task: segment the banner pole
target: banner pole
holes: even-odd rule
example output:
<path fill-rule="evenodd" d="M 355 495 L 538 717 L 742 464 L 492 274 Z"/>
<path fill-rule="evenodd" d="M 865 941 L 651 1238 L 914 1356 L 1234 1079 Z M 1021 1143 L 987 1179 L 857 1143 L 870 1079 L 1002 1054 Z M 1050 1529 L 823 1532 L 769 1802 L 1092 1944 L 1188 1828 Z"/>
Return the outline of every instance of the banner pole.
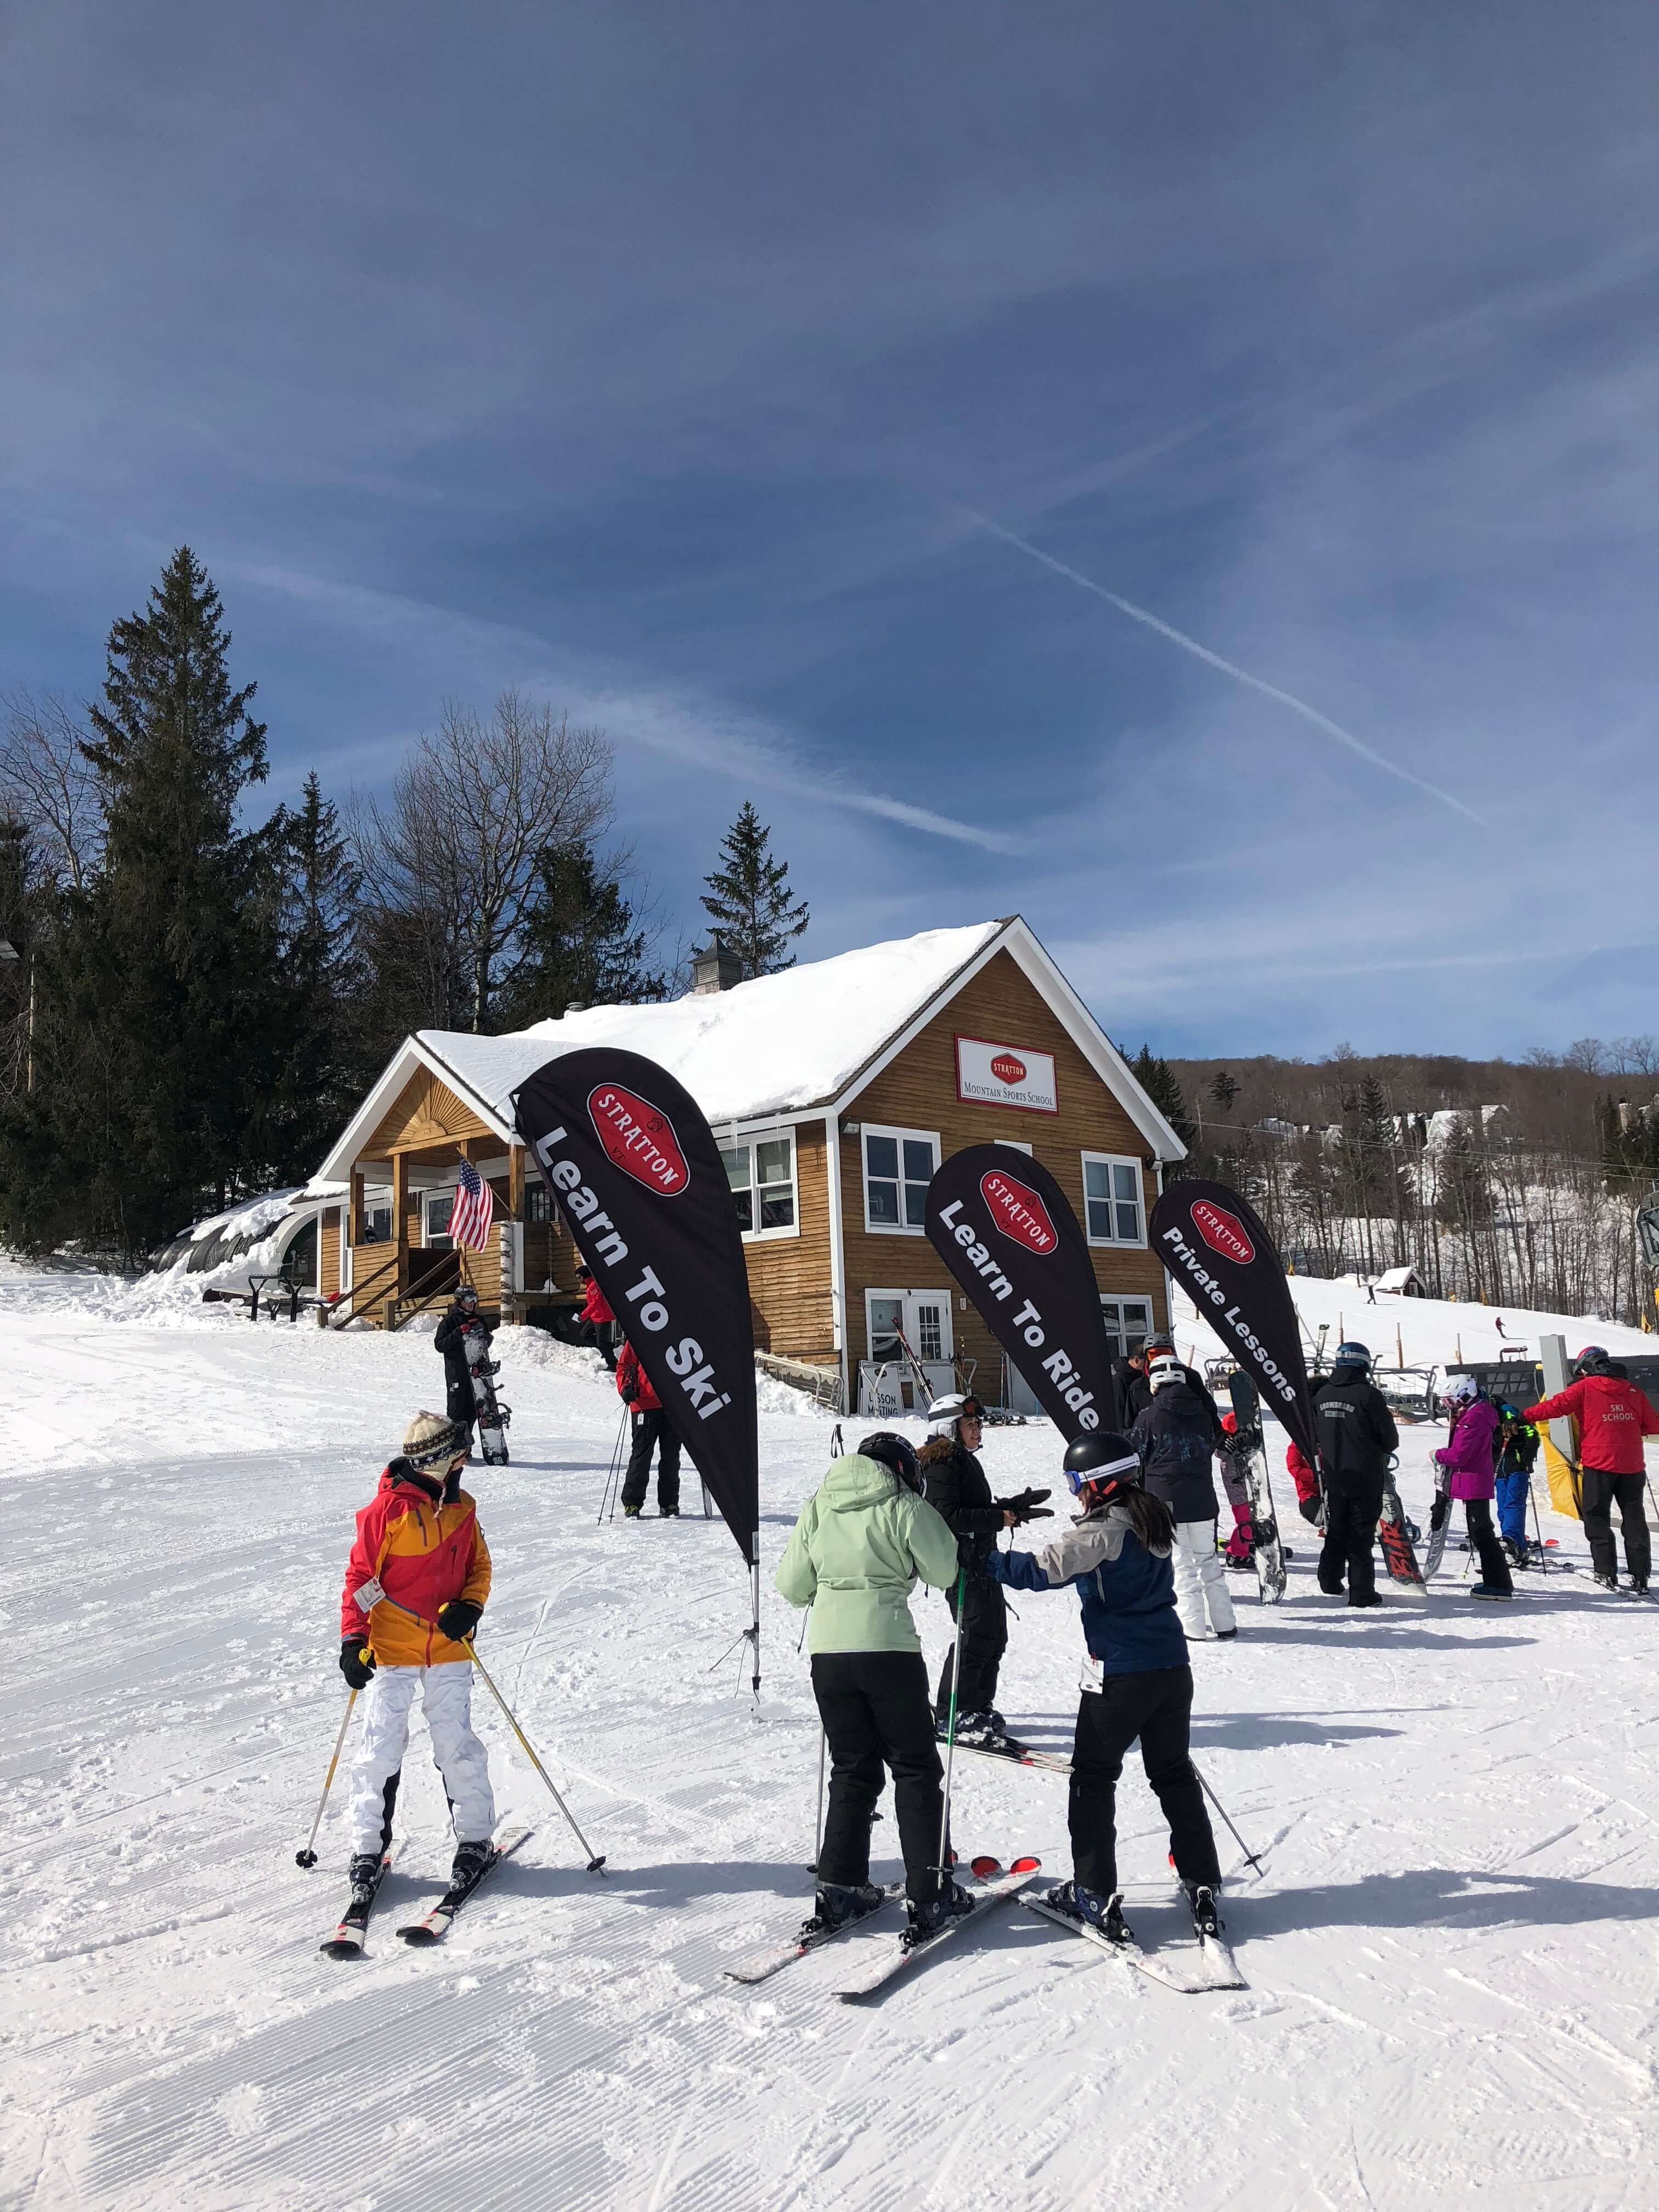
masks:
<path fill-rule="evenodd" d="M 751 1592 L 753 1619 L 750 1631 L 753 1650 L 752 1692 L 757 1702 L 761 1686 L 760 1596 L 759 1531 L 757 1528 L 753 1539 L 753 1559 L 751 1564 Z"/>

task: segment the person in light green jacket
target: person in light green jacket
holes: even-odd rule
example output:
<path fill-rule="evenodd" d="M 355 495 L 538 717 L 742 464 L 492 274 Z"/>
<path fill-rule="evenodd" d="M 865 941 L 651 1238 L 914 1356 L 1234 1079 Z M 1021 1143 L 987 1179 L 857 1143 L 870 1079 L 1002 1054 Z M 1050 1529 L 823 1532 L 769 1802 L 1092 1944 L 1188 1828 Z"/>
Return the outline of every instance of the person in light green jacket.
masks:
<path fill-rule="evenodd" d="M 902 1437 L 883 1431 L 837 1461 L 802 1510 L 774 1578 L 776 1589 L 790 1604 L 811 1607 L 808 1638 L 813 1686 L 832 1760 L 828 1809 L 817 1867 L 817 1908 L 808 1929 L 834 1930 L 878 1907 L 884 1893 L 869 1883 L 869 1829 L 887 1769 L 891 1769 L 911 1926 L 923 1933 L 969 1906 L 967 1898 L 939 1869 L 944 1789 L 927 1670 L 908 1601 L 919 1579 L 939 1589 L 956 1587 L 959 1571 L 957 1539 L 943 1518 L 921 1495 L 915 1451 Z"/>

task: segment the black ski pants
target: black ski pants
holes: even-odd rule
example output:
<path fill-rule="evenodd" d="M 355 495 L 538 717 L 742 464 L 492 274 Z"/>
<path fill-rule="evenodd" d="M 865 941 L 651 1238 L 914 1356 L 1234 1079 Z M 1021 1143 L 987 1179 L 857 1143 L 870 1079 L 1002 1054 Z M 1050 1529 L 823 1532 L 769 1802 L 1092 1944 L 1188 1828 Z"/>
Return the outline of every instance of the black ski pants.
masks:
<path fill-rule="evenodd" d="M 1007 1644 L 1007 1614 L 1002 1588 L 970 1565 L 965 1579 L 961 1623 L 959 1679 L 957 1700 L 958 1717 L 994 1707 L 1000 1662 Z M 935 1706 L 936 1722 L 942 1726 L 948 1722 L 955 1656 L 954 1645 L 945 1659 Z M 957 1586 L 953 1583 L 946 1595 L 953 1620 L 957 1612 Z"/>
<path fill-rule="evenodd" d="M 1105 1676 L 1099 1692 L 1084 1692 L 1078 1715 L 1069 1799 L 1069 1823 L 1074 1877 L 1084 1887 L 1109 1897 L 1118 1888 L 1115 1852 L 1115 1788 L 1127 1749 L 1139 1738 L 1145 1773 L 1170 1825 L 1171 1852 L 1182 1880 L 1212 1886 L 1219 1882 L 1218 1860 L 1200 1783 L 1188 1753 L 1194 1681 L 1189 1666 Z"/>
<path fill-rule="evenodd" d="M 1594 1572 L 1604 1575 L 1617 1574 L 1617 1559 L 1612 1529 L 1612 1507 L 1619 1506 L 1626 1566 L 1633 1580 L 1646 1581 L 1650 1574 L 1650 1540 L 1645 1514 L 1645 1475 L 1639 1472 L 1619 1474 L 1585 1466 L 1579 1474 L 1579 1492 L 1582 1522 L 1589 1547 Z"/>
<path fill-rule="evenodd" d="M 450 1420 L 463 1426 L 467 1431 L 469 1453 L 472 1444 L 472 1433 L 477 1417 L 475 1393 L 470 1378 L 465 1383 L 449 1382 L 447 1391 L 447 1413 Z"/>
<path fill-rule="evenodd" d="M 1328 1483 L 1326 1492 L 1326 1534 L 1317 1567 L 1319 1587 L 1328 1595 L 1341 1595 L 1346 1580 L 1350 1601 L 1363 1601 L 1376 1595 L 1374 1541 L 1382 1504 L 1383 1486 L 1380 1478 L 1373 1483 Z"/>
<path fill-rule="evenodd" d="M 811 1662 L 813 1686 L 828 1742 L 831 1765 L 828 1808 L 817 1865 L 820 1881 L 851 1886 L 868 1882 L 871 1823 L 890 1767 L 908 1897 L 922 1904 L 937 1896 L 940 1832 L 944 1815 L 943 1775 L 928 1697 L 926 1663 L 920 1653 L 880 1650 L 815 1654 Z"/>
<path fill-rule="evenodd" d="M 1494 1525 L 1491 1500 L 1471 1499 L 1464 1501 L 1467 1528 L 1470 1547 L 1478 1553 L 1483 1584 L 1492 1588 L 1512 1592 L 1513 1585 L 1510 1563 Z"/>
<path fill-rule="evenodd" d="M 653 1447 L 658 1451 L 658 1501 L 660 1512 L 678 1511 L 679 1503 L 681 1447 L 678 1437 L 661 1409 L 635 1410 L 631 1418 L 632 1446 L 621 1494 L 624 1508 L 642 1506 L 647 1494 Z"/>

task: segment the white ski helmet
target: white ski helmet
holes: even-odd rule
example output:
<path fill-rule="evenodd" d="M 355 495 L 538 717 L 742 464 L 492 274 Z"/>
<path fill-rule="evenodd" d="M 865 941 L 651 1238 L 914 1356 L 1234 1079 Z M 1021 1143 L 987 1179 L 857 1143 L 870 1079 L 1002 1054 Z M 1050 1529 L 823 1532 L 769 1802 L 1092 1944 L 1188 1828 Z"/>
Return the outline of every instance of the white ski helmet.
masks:
<path fill-rule="evenodd" d="M 1480 1395 L 1480 1385 L 1476 1377 L 1469 1374 L 1460 1374 L 1451 1377 L 1447 1384 L 1444 1395 L 1449 1402 L 1462 1403 L 1472 1401 Z"/>
<path fill-rule="evenodd" d="M 1185 1372 L 1180 1362 L 1170 1354 L 1163 1353 L 1152 1360 L 1148 1370 L 1148 1379 L 1153 1393 L 1168 1385 L 1186 1382 Z"/>
<path fill-rule="evenodd" d="M 951 1393 L 930 1402 L 927 1414 L 930 1437 L 954 1437 L 958 1422 L 964 1418 L 980 1418 L 982 1413 L 982 1403 L 972 1394 Z"/>

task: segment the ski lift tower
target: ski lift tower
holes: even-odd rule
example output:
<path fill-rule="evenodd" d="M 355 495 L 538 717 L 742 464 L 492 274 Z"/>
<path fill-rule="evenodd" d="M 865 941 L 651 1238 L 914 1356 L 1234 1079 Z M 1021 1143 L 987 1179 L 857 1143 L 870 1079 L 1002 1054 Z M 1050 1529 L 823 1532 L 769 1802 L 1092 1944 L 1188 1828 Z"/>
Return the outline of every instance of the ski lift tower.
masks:
<path fill-rule="evenodd" d="M 1635 1229 L 1638 1244 L 1646 1263 L 1650 1279 L 1650 1285 L 1656 1304 L 1659 1306 L 1659 1188 L 1656 1188 L 1643 1200 L 1635 1213 Z"/>

